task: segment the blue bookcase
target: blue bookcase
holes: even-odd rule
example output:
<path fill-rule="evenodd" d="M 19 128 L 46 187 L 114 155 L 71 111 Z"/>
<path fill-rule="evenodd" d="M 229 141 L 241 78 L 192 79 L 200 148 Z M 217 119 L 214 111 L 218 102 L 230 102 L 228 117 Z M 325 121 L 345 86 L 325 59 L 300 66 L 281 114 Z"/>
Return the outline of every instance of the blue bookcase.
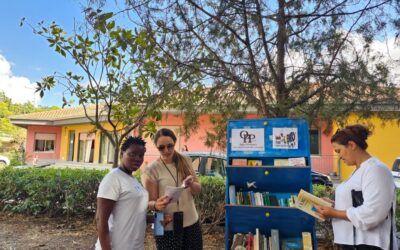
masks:
<path fill-rule="evenodd" d="M 289 193 L 297 194 L 301 188 L 312 193 L 310 148 L 309 141 L 309 130 L 307 121 L 302 119 L 274 118 L 272 119 L 229 120 L 227 130 L 227 157 L 226 202 L 225 249 L 230 249 L 232 242 L 233 235 L 237 233 L 254 233 L 257 227 L 263 235 L 271 236 L 271 229 L 279 229 L 279 238 L 302 238 L 302 232 L 310 232 L 312 236 L 313 249 L 317 249 L 315 230 L 315 218 L 295 208 L 286 206 L 263 206 L 230 204 L 229 195 L 229 186 L 234 184 L 236 191 L 249 192 Z M 304 156 L 306 162 L 305 166 L 274 166 L 274 160 L 285 160 Z M 237 162 L 241 160 L 258 160 L 261 166 L 252 166 L 233 164 L 233 160 Z"/>

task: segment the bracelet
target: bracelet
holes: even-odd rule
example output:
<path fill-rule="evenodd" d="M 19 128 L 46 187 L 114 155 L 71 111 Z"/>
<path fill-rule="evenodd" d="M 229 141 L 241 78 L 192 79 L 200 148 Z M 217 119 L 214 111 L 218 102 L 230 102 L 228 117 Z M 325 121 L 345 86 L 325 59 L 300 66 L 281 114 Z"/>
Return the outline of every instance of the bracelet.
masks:
<path fill-rule="evenodd" d="M 161 211 L 156 208 L 156 200 L 154 203 L 154 211 L 156 212 L 158 212 Z"/>
<path fill-rule="evenodd" d="M 148 206 L 149 210 L 152 211 L 156 211 L 156 201 L 149 201 Z"/>

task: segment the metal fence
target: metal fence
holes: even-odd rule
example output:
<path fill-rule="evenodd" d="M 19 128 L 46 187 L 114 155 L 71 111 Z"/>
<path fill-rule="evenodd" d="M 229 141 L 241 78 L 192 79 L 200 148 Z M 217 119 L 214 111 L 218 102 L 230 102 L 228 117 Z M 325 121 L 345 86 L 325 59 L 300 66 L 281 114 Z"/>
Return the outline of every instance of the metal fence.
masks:
<path fill-rule="evenodd" d="M 341 169 L 339 157 L 336 155 L 311 155 L 311 165 L 313 170 L 316 171 L 326 174 L 336 173 L 336 175 L 340 177 L 341 175 Z"/>

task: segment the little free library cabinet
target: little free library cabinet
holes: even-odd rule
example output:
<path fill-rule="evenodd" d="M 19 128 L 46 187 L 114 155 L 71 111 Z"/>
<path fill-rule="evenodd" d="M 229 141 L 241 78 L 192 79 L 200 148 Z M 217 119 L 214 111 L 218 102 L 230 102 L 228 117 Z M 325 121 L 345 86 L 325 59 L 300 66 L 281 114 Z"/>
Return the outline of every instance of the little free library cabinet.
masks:
<path fill-rule="evenodd" d="M 309 129 L 307 121 L 303 119 L 274 118 L 272 119 L 231 120 L 227 124 L 227 157 L 226 200 L 225 249 L 230 249 L 238 245 L 244 246 L 248 249 L 260 250 L 265 249 L 317 249 L 315 231 L 315 218 L 294 207 L 295 198 L 301 189 L 312 193 L 310 149 L 309 140 Z"/>

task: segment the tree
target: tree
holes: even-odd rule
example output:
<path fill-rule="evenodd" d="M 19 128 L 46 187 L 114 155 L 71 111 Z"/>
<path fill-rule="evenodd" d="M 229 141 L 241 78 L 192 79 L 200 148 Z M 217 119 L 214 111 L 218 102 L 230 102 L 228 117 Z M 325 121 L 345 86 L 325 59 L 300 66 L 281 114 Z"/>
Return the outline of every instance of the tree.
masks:
<path fill-rule="evenodd" d="M 37 82 L 37 89 L 42 97 L 45 92 L 51 89 L 58 84 L 62 85 L 65 90 L 63 98 L 64 106 L 70 104 L 75 98 L 83 108 L 86 116 L 95 127 L 108 137 L 114 148 L 114 167 L 118 165 L 119 149 L 120 145 L 126 136 L 133 130 L 137 128 L 145 134 L 155 130 L 154 121 L 160 119 L 164 101 L 170 91 L 184 83 L 184 79 L 178 80 L 179 71 L 169 66 L 168 61 L 159 54 L 159 49 L 155 45 L 153 34 L 144 30 L 128 30 L 116 25 L 112 12 L 103 13 L 99 10 L 87 9 L 86 10 L 86 22 L 70 36 L 56 23 L 46 26 L 41 22 L 35 27 L 28 23 L 35 33 L 46 39 L 51 47 L 62 56 L 71 58 L 83 73 L 70 72 L 62 73 L 57 72 L 50 76 L 44 77 L 41 82 Z M 89 113 L 89 109 L 94 109 L 94 114 Z M 21 25 L 27 22 L 23 19 Z"/>
<path fill-rule="evenodd" d="M 298 0 L 278 0 L 274 1 L 244 0 L 218 1 L 214 0 L 180 0 L 150 1 L 128 1 L 129 10 L 136 15 L 135 22 L 152 31 L 157 37 L 156 42 L 161 51 L 175 62 L 199 73 L 207 90 L 198 98 L 198 102 L 186 105 L 184 99 L 176 100 L 189 114 L 193 114 L 193 105 L 199 105 L 194 114 L 213 111 L 224 114 L 223 119 L 243 115 L 237 111 L 255 108 L 259 115 L 265 117 L 291 117 L 296 116 L 307 117 L 311 121 L 321 118 L 329 121 L 333 118 L 340 121 L 354 111 L 365 117 L 370 116 L 376 106 L 389 105 L 398 105 L 398 89 L 390 78 L 387 66 L 380 61 L 381 56 L 373 54 L 370 48 L 373 39 L 379 37 L 397 17 L 392 8 L 399 7 L 399 1 L 383 0 L 355 1 L 351 0 L 314 0 L 310 1 Z M 399 117 L 397 112 L 379 112 L 380 117 Z M 224 138 L 214 133 L 215 138 Z M 223 120 L 217 119 L 220 125 Z"/>

